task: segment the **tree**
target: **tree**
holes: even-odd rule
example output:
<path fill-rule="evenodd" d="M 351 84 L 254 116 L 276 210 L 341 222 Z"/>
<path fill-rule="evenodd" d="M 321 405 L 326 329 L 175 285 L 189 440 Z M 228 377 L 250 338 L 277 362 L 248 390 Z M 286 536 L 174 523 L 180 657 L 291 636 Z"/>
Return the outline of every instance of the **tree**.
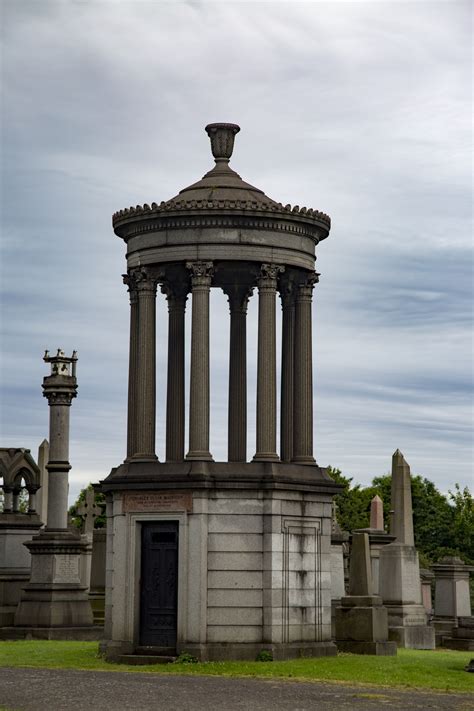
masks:
<path fill-rule="evenodd" d="M 455 489 L 454 493 L 449 490 L 449 496 L 453 509 L 452 535 L 456 543 L 456 553 L 467 563 L 474 564 L 474 498 L 466 486 L 462 491 L 458 484 L 455 484 Z"/>
<path fill-rule="evenodd" d="M 411 480 L 415 544 L 420 554 L 424 568 L 446 555 L 457 555 L 467 563 L 474 563 L 474 500 L 467 487 L 462 490 L 456 483 L 454 493 L 449 491 L 449 499 L 439 491 L 434 483 L 419 475 L 414 475 Z M 344 490 L 334 498 L 338 507 L 337 518 L 343 530 L 350 531 L 368 526 L 370 518 L 370 502 L 375 494 L 379 495 L 384 505 L 384 521 L 386 530 L 389 530 L 389 521 L 391 505 L 391 476 L 388 474 L 373 478 L 371 486 L 363 488 L 359 485 L 352 486 L 353 478 L 345 477 L 339 469 L 329 467 L 328 473 L 337 482 L 343 484 Z"/>

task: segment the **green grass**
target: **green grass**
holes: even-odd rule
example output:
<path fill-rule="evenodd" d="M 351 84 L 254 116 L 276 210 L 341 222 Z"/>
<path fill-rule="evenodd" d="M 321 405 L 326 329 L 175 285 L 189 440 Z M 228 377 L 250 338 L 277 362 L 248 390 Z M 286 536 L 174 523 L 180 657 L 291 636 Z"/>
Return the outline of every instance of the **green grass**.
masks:
<path fill-rule="evenodd" d="M 396 657 L 359 656 L 346 654 L 330 657 L 314 659 L 306 658 L 284 662 L 211 662 L 207 663 L 136 666 L 109 664 L 98 655 L 96 642 L 16 641 L 0 641 L 0 666 L 90 670 L 101 671 L 118 671 L 140 673 L 237 676 L 315 681 L 341 682 L 403 688 L 414 688 L 458 692 L 474 692 L 474 674 L 465 673 L 464 668 L 473 653 L 448 650 L 425 651 L 400 649 Z"/>

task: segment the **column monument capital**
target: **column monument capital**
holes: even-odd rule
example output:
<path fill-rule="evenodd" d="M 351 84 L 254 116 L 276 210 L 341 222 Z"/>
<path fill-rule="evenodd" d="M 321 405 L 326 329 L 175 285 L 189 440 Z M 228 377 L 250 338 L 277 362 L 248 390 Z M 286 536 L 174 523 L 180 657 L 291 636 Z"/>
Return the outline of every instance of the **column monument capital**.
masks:
<path fill-rule="evenodd" d="M 260 274 L 257 278 L 257 284 L 260 289 L 276 289 L 277 283 L 278 275 L 285 271 L 285 267 L 281 265 L 263 263 L 260 268 Z"/>
<path fill-rule="evenodd" d="M 214 274 L 214 265 L 212 261 L 196 261 L 192 262 L 186 262 L 186 267 L 191 273 L 192 288 L 201 286 L 208 287 L 211 285 L 211 281 Z"/>

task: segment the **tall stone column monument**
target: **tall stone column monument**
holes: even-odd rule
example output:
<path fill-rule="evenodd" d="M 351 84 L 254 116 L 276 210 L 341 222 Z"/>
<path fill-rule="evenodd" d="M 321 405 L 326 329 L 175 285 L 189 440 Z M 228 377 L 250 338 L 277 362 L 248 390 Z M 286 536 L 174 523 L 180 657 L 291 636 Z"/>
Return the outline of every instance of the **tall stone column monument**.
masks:
<path fill-rule="evenodd" d="M 170 200 L 120 210 L 112 217 L 115 234 L 127 244 L 127 284 L 130 297 L 130 347 L 127 457 L 101 484 L 108 501 L 105 644 L 106 656 L 126 660 L 154 650 L 158 656 L 188 651 L 202 659 L 253 658 L 263 649 L 271 650 L 276 658 L 336 653 L 331 637 L 331 498 L 340 488 L 316 462 L 313 450 L 312 330 L 314 289 L 319 275 L 314 271 L 317 245 L 329 235 L 330 217 L 316 210 L 278 203 L 241 178 L 229 165 L 238 125 L 217 122 L 206 127 L 215 164 L 205 175 Z M 227 461 L 214 461 L 211 429 L 213 401 L 210 349 L 212 315 L 211 289 L 221 289 L 229 300 L 229 347 L 228 361 Z M 248 304 L 254 292 L 257 316 L 256 438 L 249 443 L 247 428 L 247 336 Z M 161 292 L 168 299 L 168 343 L 157 346 L 166 324 L 155 324 L 155 297 Z M 156 367 L 167 371 L 167 397 L 157 403 L 155 389 Z M 166 450 L 156 452 L 155 418 L 166 421 Z M 185 399 L 185 345 L 190 342 L 189 408 Z M 189 339 L 184 336 L 186 303 L 193 309 Z M 281 344 L 278 337 L 278 299 L 283 307 Z M 276 367 L 281 352 L 281 380 Z M 185 421 L 190 435 L 185 443 Z"/>
<path fill-rule="evenodd" d="M 83 627 L 86 639 L 93 622 L 91 609 L 86 590 L 80 579 L 80 557 L 86 545 L 78 534 L 71 532 L 67 526 L 69 454 L 69 422 L 70 406 L 77 392 L 76 369 L 77 356 L 74 351 L 71 357 L 67 357 L 59 348 L 57 354 L 51 357 L 47 350 L 43 359 L 51 365 L 51 374 L 43 379 L 43 393 L 49 403 L 49 458 L 47 466 L 49 484 L 46 528 L 25 545 L 31 553 L 31 578 L 24 588 L 15 616 L 15 626 L 19 628 L 42 628 L 42 636 L 63 638 L 68 636 L 67 629 L 75 628 L 74 637 L 78 638 Z"/>
<path fill-rule="evenodd" d="M 395 541 L 383 547 L 380 553 L 379 576 L 379 593 L 388 611 L 389 639 L 397 642 L 398 646 L 422 649 L 433 649 L 435 645 L 434 628 L 427 624 L 428 619 L 422 600 L 420 573 L 418 554 L 415 547 L 414 538 L 410 467 L 404 458 L 402 453 L 397 449 L 392 458 L 391 507 L 393 511 L 390 534 L 395 536 Z"/>

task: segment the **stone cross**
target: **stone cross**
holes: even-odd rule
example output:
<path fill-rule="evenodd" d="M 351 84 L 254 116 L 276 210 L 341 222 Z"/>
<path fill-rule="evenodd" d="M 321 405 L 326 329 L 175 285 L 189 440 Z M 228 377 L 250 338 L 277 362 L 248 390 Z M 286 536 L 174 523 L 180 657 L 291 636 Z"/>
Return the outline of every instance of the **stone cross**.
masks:
<path fill-rule="evenodd" d="M 77 514 L 83 518 L 84 522 L 84 533 L 89 534 L 93 533 L 95 518 L 102 513 L 102 508 L 95 503 L 95 492 L 91 489 L 87 489 L 85 499 L 77 509 Z"/>
<path fill-rule="evenodd" d="M 369 596 L 373 595 L 373 584 L 372 579 L 369 537 L 367 533 L 353 533 L 350 561 L 349 586 L 349 596 Z"/>
<path fill-rule="evenodd" d="M 392 457 L 391 505 L 393 510 L 393 514 L 390 533 L 396 537 L 396 543 L 414 546 L 413 514 L 412 505 L 410 468 L 408 464 L 405 460 L 402 453 L 397 449 Z"/>
<path fill-rule="evenodd" d="M 370 528 L 379 531 L 384 531 L 383 510 L 383 503 L 381 498 L 376 494 L 371 501 L 370 512 Z"/>

